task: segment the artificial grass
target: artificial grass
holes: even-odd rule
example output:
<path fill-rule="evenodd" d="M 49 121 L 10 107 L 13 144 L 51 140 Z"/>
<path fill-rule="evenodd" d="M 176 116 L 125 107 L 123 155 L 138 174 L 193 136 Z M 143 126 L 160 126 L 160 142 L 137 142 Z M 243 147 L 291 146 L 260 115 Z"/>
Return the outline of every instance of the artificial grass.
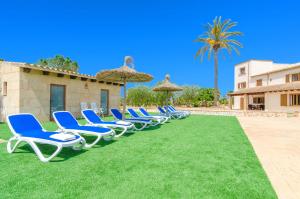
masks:
<path fill-rule="evenodd" d="M 157 128 L 153 127 L 131 135 L 124 136 L 116 141 L 106 142 L 102 141 L 95 147 L 88 150 L 76 151 L 69 149 L 63 149 L 59 156 L 48 163 L 41 163 L 28 145 L 23 145 L 14 153 L 9 155 L 6 151 L 6 143 L 0 144 L 0 198 L 131 198 L 260 198 L 277 198 L 248 140 L 235 117 L 209 116 L 190 116 L 188 119 L 174 120 Z M 10 133 L 6 124 L 0 124 L 0 139 L 9 139 Z M 44 124 L 45 128 L 52 131 L 56 128 L 55 124 L 49 122 Z M 44 151 L 48 152 L 53 149 L 49 147 L 43 146 Z"/>

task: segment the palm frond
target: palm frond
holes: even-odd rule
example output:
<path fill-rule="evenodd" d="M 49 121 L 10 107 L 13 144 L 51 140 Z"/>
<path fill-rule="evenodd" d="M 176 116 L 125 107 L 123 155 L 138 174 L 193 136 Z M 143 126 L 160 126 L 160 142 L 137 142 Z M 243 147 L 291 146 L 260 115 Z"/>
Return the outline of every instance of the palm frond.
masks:
<path fill-rule="evenodd" d="M 230 22 L 230 23 L 225 26 L 227 27 L 224 27 L 223 32 L 226 32 L 236 26 L 237 26 L 237 22 Z"/>
<path fill-rule="evenodd" d="M 243 46 L 239 41 L 232 39 L 228 39 L 230 40 L 223 40 L 227 42 L 227 43 L 231 43 L 237 46 L 242 48 Z"/>
<path fill-rule="evenodd" d="M 224 32 L 223 38 L 226 38 L 234 36 L 240 36 L 243 34 L 241 32 L 237 31 L 233 32 Z"/>
<path fill-rule="evenodd" d="M 233 50 L 236 54 L 240 54 L 237 47 L 242 47 L 242 44 L 238 41 L 234 39 L 234 37 L 243 35 L 242 34 L 242 33 L 238 31 L 232 31 L 230 30 L 238 24 L 236 22 L 232 22 L 231 19 L 226 19 L 222 21 L 222 17 L 215 17 L 212 24 L 211 23 L 207 23 L 205 27 L 206 27 L 206 31 L 194 41 L 199 42 L 203 44 L 203 46 L 197 51 L 196 56 L 197 57 L 201 56 L 201 62 L 206 52 L 209 60 L 211 56 L 213 52 L 213 51 L 217 52 L 221 49 L 223 49 L 227 51 L 229 55 L 231 55 Z"/>

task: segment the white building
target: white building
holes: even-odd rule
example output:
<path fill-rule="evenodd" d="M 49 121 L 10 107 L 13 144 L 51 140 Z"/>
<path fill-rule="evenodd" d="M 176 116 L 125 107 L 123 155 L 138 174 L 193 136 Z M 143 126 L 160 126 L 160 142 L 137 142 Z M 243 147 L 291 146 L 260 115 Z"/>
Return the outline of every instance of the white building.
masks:
<path fill-rule="evenodd" d="M 272 61 L 260 60 L 252 60 L 244 62 L 235 65 L 235 74 L 234 81 L 234 92 L 228 95 L 234 98 L 232 100 L 232 108 L 235 109 L 245 110 L 254 109 L 262 109 L 268 111 L 280 112 L 291 111 L 300 111 L 300 63 L 290 64 L 279 64 Z"/>

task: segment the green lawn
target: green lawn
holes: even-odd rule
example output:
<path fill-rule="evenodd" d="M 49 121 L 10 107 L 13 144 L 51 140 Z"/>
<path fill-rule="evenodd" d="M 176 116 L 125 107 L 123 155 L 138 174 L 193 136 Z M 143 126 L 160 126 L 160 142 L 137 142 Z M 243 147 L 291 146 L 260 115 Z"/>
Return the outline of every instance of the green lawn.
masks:
<path fill-rule="evenodd" d="M 60 155 L 48 163 L 40 162 L 28 145 L 22 145 L 14 154 L 7 154 L 6 149 L 6 144 L 0 144 L 0 198 L 131 198 L 251 198 L 277 198 L 248 140 L 235 117 L 205 116 L 193 116 L 182 120 L 174 120 L 160 127 L 145 130 L 131 135 L 123 136 L 119 140 L 110 142 L 102 142 L 92 149 L 80 151 L 73 151 L 65 148 Z M 5 124 L 0 124 L 0 139 L 9 139 L 10 133 Z M 44 127 L 51 131 L 57 127 L 52 123 L 45 123 Z M 42 148 L 47 152 L 53 149 L 45 146 Z"/>

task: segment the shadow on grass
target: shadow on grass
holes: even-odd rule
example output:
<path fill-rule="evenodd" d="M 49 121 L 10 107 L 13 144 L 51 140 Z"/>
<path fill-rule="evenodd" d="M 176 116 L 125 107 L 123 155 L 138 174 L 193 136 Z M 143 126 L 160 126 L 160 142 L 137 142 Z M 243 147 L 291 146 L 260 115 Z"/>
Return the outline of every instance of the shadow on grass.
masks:
<path fill-rule="evenodd" d="M 97 148 L 107 146 L 117 141 L 115 140 L 104 140 L 102 137 L 101 140 L 91 148 Z M 97 137 L 91 136 L 85 136 L 84 139 L 85 139 L 87 143 L 92 143 L 96 138 Z"/>
<path fill-rule="evenodd" d="M 50 161 L 51 162 L 62 162 L 74 157 L 75 157 L 86 152 L 88 150 L 84 149 L 78 150 L 74 150 L 70 147 L 66 147 L 62 149 L 62 151 L 55 157 L 62 158 L 59 160 L 55 159 L 55 158 Z M 54 146 L 41 144 L 37 144 L 42 153 L 46 156 L 50 156 L 56 149 L 56 147 Z M 15 152 L 13 153 L 32 153 L 36 155 L 30 145 L 26 144 L 19 146 Z M 20 151 L 21 150 L 23 151 Z"/>

